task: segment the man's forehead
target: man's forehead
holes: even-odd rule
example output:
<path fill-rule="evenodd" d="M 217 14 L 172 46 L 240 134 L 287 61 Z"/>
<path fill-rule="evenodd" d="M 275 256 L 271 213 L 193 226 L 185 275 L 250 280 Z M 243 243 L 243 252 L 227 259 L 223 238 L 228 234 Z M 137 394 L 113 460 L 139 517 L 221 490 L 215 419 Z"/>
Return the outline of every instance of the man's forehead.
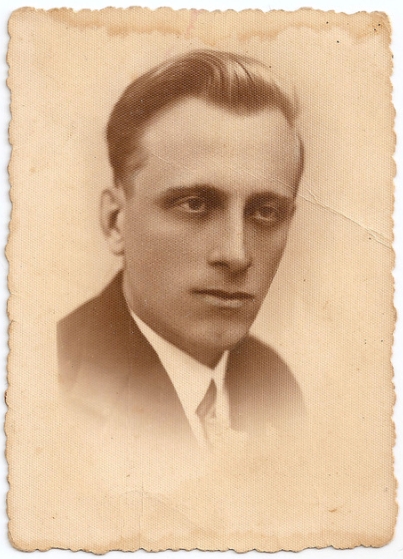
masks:
<path fill-rule="evenodd" d="M 273 143 L 273 137 L 280 142 L 288 141 L 292 143 L 295 137 L 292 129 L 279 109 L 270 107 L 256 112 L 252 111 L 240 114 L 231 110 L 211 103 L 203 99 L 191 97 L 183 99 L 159 113 L 148 123 L 143 132 L 141 144 L 144 148 L 170 152 L 174 141 L 175 146 L 182 145 L 184 149 L 191 144 L 198 142 L 201 149 L 214 149 L 219 146 L 233 146 L 242 145 L 242 149 L 248 147 L 253 150 L 264 141 Z"/>

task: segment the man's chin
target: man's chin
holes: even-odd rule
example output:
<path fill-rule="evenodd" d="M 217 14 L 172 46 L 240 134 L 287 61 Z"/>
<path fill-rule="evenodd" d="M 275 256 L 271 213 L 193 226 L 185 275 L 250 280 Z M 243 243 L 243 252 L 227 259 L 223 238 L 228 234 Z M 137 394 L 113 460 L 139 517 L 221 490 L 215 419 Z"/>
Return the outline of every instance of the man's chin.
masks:
<path fill-rule="evenodd" d="M 204 334 L 200 334 L 197 338 L 198 342 L 213 353 L 218 354 L 223 354 L 226 350 L 231 350 L 248 334 L 250 326 L 248 325 L 239 325 L 236 327 L 229 327 L 225 329 L 216 329 Z"/>

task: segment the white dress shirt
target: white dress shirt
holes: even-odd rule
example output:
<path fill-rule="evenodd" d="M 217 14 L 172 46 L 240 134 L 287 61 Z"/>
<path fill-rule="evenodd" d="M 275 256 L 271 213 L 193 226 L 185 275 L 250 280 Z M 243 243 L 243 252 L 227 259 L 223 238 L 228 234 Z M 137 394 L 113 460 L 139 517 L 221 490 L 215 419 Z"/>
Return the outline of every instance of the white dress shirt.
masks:
<path fill-rule="evenodd" d="M 154 331 L 130 310 L 131 315 L 140 330 L 156 352 L 175 389 L 193 433 L 201 446 L 206 446 L 206 441 L 203 426 L 197 413 L 197 409 L 204 398 L 212 380 L 216 382 L 217 392 L 215 407 L 215 416 L 224 428 L 230 426 L 228 394 L 224 382 L 229 351 L 225 351 L 215 368 L 213 369 L 201 363 L 169 342 L 164 339 Z"/>

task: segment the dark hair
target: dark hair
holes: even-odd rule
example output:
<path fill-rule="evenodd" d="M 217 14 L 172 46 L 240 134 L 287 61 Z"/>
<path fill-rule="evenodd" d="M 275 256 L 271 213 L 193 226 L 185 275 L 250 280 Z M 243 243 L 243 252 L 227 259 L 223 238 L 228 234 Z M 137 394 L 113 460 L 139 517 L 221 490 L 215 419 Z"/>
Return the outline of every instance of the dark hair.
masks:
<path fill-rule="evenodd" d="M 113 109 L 107 127 L 107 137 L 110 163 L 114 173 L 115 183 L 123 182 L 128 173 L 135 171 L 139 164 L 133 156 L 139 148 L 139 140 L 146 125 L 155 114 L 186 97 L 200 98 L 238 114 L 255 113 L 268 107 L 277 108 L 282 112 L 290 125 L 294 125 L 297 110 L 296 105 L 280 88 L 270 75 L 267 67 L 262 63 L 252 58 L 231 53 L 205 50 L 196 50 L 182 56 L 164 62 L 141 76 L 129 85 Z M 301 151 L 301 173 L 303 154 L 302 143 L 300 141 Z"/>

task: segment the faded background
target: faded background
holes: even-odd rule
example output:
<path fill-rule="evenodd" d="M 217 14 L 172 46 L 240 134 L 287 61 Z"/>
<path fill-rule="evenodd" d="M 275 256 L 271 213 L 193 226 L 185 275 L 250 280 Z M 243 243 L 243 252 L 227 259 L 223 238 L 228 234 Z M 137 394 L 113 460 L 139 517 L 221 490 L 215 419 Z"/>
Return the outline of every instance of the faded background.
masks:
<path fill-rule="evenodd" d="M 390 118 L 380 100 L 388 93 L 388 84 L 379 75 L 384 64 L 376 47 L 383 34 L 354 36 L 334 27 L 325 36 L 295 28 L 255 41 L 245 31 L 243 46 L 250 54 L 266 57 L 278 74 L 293 74 L 302 103 L 302 129 L 307 151 L 307 166 L 300 194 L 299 207 L 286 255 L 255 328 L 256 333 L 275 346 L 290 364 L 317 419 L 318 433 L 313 433 L 319 457 L 331 457 L 336 489 L 345 484 L 361 498 L 363 510 L 369 508 L 364 499 L 374 495 L 373 487 L 360 488 L 363 472 L 370 472 L 368 485 L 386 474 L 376 466 L 382 445 L 389 446 L 390 433 L 385 412 L 390 404 L 390 377 L 384 372 L 390 345 L 390 316 L 382 315 L 390 303 L 388 270 L 391 266 L 389 211 L 391 199 L 386 178 L 390 173 L 390 163 L 379 155 L 392 150 L 393 140 L 382 131 L 390 126 Z M 27 290 L 15 302 L 28 341 L 32 332 L 51 337 L 51 324 L 103 286 L 116 268 L 99 233 L 94 213 L 98 193 L 111 180 L 101 136 L 109 111 L 127 83 L 149 66 L 182 50 L 184 42 L 167 33 L 159 38 L 164 48 L 156 47 L 155 38 L 143 37 L 139 44 L 129 33 L 124 39 L 110 36 L 96 53 L 84 48 L 100 30 L 71 30 L 67 34 L 61 21 L 59 38 L 51 50 L 42 44 L 24 60 L 31 76 L 27 94 L 26 113 L 19 112 L 28 133 L 21 141 L 27 158 L 19 158 L 20 172 L 38 194 L 35 205 L 16 226 L 15 259 L 23 265 L 24 290 L 28 288 L 27 278 L 32 278 L 32 297 Z M 52 370 L 52 358 L 35 363 L 35 348 L 30 349 L 20 389 L 26 387 L 34 369 Z M 39 374 L 25 397 L 28 408 L 49 386 L 48 375 Z M 189 19 L 188 39 L 195 35 L 191 48 L 203 45 L 203 32 L 197 39 L 197 20 Z M 375 528 L 388 515 L 385 510 L 371 521 Z M 75 84 L 74 94 L 63 82 L 62 76 Z M 363 78 L 359 89 L 351 78 L 359 74 Z M 27 250 L 27 238 L 32 246 L 42 247 L 40 251 Z M 29 110 L 32 99 L 38 100 L 35 111 Z M 94 61 L 99 64 L 100 72 L 92 73 Z M 224 47 L 238 44 L 230 37 Z M 42 130 L 53 133 L 51 143 Z M 58 244 L 51 235 L 57 228 Z M 209 46 L 221 48 L 218 40 Z M 361 262 L 361 273 L 357 273 L 357 262 Z M 357 453 L 352 461 L 351 448 Z M 284 58 L 291 65 L 284 68 Z M 57 71 L 63 63 L 63 74 Z"/>

